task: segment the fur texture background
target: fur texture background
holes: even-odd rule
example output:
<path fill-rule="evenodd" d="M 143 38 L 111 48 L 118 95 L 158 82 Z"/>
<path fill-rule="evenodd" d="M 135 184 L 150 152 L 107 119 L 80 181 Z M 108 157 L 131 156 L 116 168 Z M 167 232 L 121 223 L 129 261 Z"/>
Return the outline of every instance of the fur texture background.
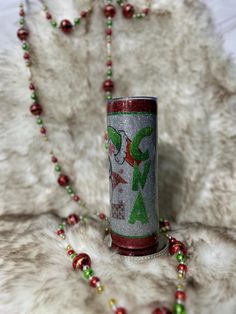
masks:
<path fill-rule="evenodd" d="M 157 95 L 159 99 L 159 204 L 161 215 L 175 220 L 173 235 L 188 242 L 190 259 L 187 290 L 188 294 L 187 307 L 189 313 L 236 313 L 236 230 L 235 194 L 236 175 L 235 171 L 236 135 L 236 68 L 229 58 L 224 56 L 220 39 L 215 34 L 206 8 L 196 0 L 153 0 L 151 16 L 141 21 L 127 21 L 122 18 L 119 9 L 114 22 L 114 39 L 113 43 L 114 77 L 116 84 L 115 96 L 146 95 Z M 20 46 L 1 56 L 1 120 L 0 124 L 1 138 L 0 164 L 1 170 L 0 204 L 1 224 L 0 313 L 109 313 L 106 299 L 113 296 L 132 313 L 150 313 L 160 302 L 172 308 L 174 302 L 175 262 L 173 258 L 165 257 L 142 264 L 125 261 L 109 251 L 102 241 L 102 232 L 98 226 L 74 227 L 69 236 L 77 251 L 85 251 L 91 255 L 96 274 L 101 277 L 106 288 L 104 295 L 98 297 L 83 281 L 80 274 L 73 272 L 60 242 L 54 232 L 60 216 L 65 216 L 78 208 L 69 200 L 64 190 L 59 188 L 44 143 L 40 139 L 37 128 L 28 109 L 30 101 L 27 85 L 27 75 Z M 109 212 L 108 173 L 105 151 L 103 147 L 103 134 L 106 127 L 106 111 L 101 86 L 104 76 L 105 51 L 103 1 L 96 1 L 93 15 L 70 36 L 65 36 L 48 26 L 38 6 L 33 3 L 28 20 L 31 31 L 30 41 L 32 50 L 34 81 L 38 87 L 40 100 L 46 112 L 45 120 L 54 149 L 66 173 L 71 177 L 76 188 L 93 212 L 102 211 Z M 64 2 L 47 0 L 49 7 L 56 16 L 73 19 L 85 6 L 85 1 L 73 0 Z M 138 7 L 143 8 L 144 0 L 134 1 Z"/>

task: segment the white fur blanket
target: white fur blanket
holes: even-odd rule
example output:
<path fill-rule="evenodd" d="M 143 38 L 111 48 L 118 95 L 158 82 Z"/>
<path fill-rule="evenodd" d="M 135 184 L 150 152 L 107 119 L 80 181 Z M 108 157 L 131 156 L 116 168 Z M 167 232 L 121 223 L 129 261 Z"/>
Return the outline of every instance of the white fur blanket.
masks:
<path fill-rule="evenodd" d="M 206 8 L 196 0 L 152 0 L 150 17 L 141 21 L 125 21 L 119 11 L 114 21 L 113 59 L 114 63 L 115 96 L 156 95 L 159 99 L 159 206 L 161 215 L 174 221 L 173 235 L 188 242 L 189 247 L 189 270 L 187 288 L 187 313 L 206 314 L 236 313 L 236 213 L 235 209 L 236 193 L 236 67 L 224 54 L 221 41 L 215 33 Z M 171 308 L 174 303 L 176 275 L 174 258 L 164 257 L 141 264 L 119 260 L 103 243 L 100 228 L 93 226 L 85 228 L 75 227 L 70 234 L 70 239 L 76 248 L 91 255 L 94 269 L 106 287 L 104 295 L 98 296 L 84 281 L 79 273 L 73 272 L 62 245 L 54 232 L 60 217 L 79 210 L 58 185 L 47 152 L 29 111 L 30 99 L 27 87 L 27 75 L 20 45 L 1 56 L 1 77 L 0 96 L 1 106 L 0 129 L 1 134 L 0 151 L 1 182 L 0 193 L 1 236 L 0 277 L 0 313 L 99 313 L 110 313 L 107 304 L 108 297 L 114 297 L 132 313 L 150 313 L 160 302 Z M 101 211 L 109 212 L 108 173 L 105 151 L 103 145 L 103 134 L 106 127 L 106 108 L 101 89 L 101 84 L 104 78 L 105 51 L 103 1 L 96 0 L 92 17 L 71 36 L 64 36 L 50 28 L 38 6 L 34 5 L 28 19 L 31 31 L 30 41 L 32 50 L 34 80 L 38 87 L 40 100 L 46 112 L 45 119 L 56 154 L 80 195 L 87 203 L 92 212 Z M 50 0 L 46 2 L 56 16 L 74 18 L 85 5 L 85 1 L 73 0 L 64 2 Z M 144 0 L 134 1 L 138 7 L 143 8 Z"/>

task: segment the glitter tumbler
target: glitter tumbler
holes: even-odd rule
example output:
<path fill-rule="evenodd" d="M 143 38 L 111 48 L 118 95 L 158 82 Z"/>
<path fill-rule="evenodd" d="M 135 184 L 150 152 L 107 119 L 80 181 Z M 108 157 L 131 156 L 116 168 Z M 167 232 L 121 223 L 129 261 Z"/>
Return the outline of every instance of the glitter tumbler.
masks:
<path fill-rule="evenodd" d="M 115 98 L 110 101 L 107 106 L 107 117 L 108 147 L 110 194 L 110 204 L 111 208 L 110 213 L 112 245 L 121 255 L 142 256 L 152 254 L 156 252 L 158 247 L 158 235 L 159 233 L 157 203 L 157 137 L 157 101 L 155 97 L 126 97 L 122 98 Z"/>

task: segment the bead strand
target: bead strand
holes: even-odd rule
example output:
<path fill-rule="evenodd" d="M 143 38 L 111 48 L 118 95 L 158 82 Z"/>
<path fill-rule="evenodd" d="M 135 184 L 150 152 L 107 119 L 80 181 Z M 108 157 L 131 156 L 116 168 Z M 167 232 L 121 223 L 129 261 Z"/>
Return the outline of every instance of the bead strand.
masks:
<path fill-rule="evenodd" d="M 127 19 L 141 19 L 145 17 L 149 14 L 150 10 L 150 5 L 148 2 L 148 6 L 144 8 L 141 12 L 136 12 L 136 11 L 133 5 L 123 0 L 117 0 L 117 4 L 122 8 L 122 12 L 123 16 Z"/>
<path fill-rule="evenodd" d="M 88 254 L 83 252 L 79 253 L 75 251 L 70 243 L 66 243 L 65 247 L 67 255 L 70 259 L 72 263 L 72 267 L 75 271 L 78 270 L 82 271 L 84 279 L 89 282 L 89 285 L 93 288 L 95 288 L 98 294 L 103 293 L 104 287 L 101 283 L 100 278 L 94 275 L 94 271 L 91 266 L 92 266 L 91 258 Z M 79 216 L 75 214 L 70 214 L 65 221 L 63 221 L 59 224 L 57 228 L 56 233 L 62 240 L 66 241 L 66 234 L 65 230 L 67 226 L 73 226 L 77 224 L 81 221 L 84 221 L 85 217 L 83 216 Z M 126 309 L 117 305 L 117 301 L 113 298 L 108 300 L 108 304 L 113 313 L 118 314 L 127 314 Z M 97 216 L 102 220 L 108 220 L 108 217 L 103 213 L 97 213 Z"/>
<path fill-rule="evenodd" d="M 93 9 L 93 5 L 91 5 L 86 9 L 81 11 L 79 15 L 79 17 L 75 18 L 73 22 L 67 19 L 64 19 L 59 23 L 54 19 L 52 14 L 49 10 L 47 6 L 43 1 L 41 1 L 43 6 L 42 8 L 45 13 L 45 16 L 46 18 L 50 23 L 53 28 L 59 28 L 63 33 L 68 34 L 72 32 L 75 26 L 79 26 L 81 22 L 81 19 L 84 19 L 89 16 Z"/>
<path fill-rule="evenodd" d="M 170 223 L 166 220 L 160 219 L 160 229 L 163 234 L 168 238 L 169 242 L 169 253 L 175 256 L 178 263 L 177 268 L 177 278 L 178 282 L 176 287 L 175 298 L 176 300 L 174 306 L 173 312 L 165 306 L 156 308 L 151 314 L 186 314 L 185 303 L 186 298 L 185 285 L 185 277 L 187 270 L 186 262 L 186 258 L 187 250 L 185 245 L 181 242 L 169 235 L 167 231 L 170 231 Z M 91 259 L 88 254 L 84 253 L 77 253 L 72 247 L 70 243 L 66 243 L 66 251 L 72 262 L 72 266 L 74 270 L 80 270 L 83 272 L 83 276 L 89 283 L 91 287 L 96 289 L 99 294 L 104 291 L 104 286 L 101 285 L 101 281 L 98 277 L 94 276 L 94 272 L 91 266 Z M 70 214 L 65 221 L 59 224 L 56 233 L 62 240 L 66 240 L 65 227 L 75 225 L 82 221 L 85 221 L 85 217 L 74 214 Z M 115 298 L 110 298 L 108 302 L 109 307 L 113 314 L 128 314 L 127 310 L 123 307 L 119 306 Z M 98 216 L 101 221 L 105 220 L 109 220 L 107 216 L 103 213 L 97 213 L 97 218 Z"/>
<path fill-rule="evenodd" d="M 70 180 L 70 178 L 66 175 L 62 173 L 62 168 L 60 164 L 58 163 L 58 159 L 52 151 L 51 153 L 51 161 L 54 165 L 54 169 L 55 171 L 58 175 L 57 181 L 60 186 L 65 188 L 65 189 L 72 200 L 81 205 L 85 206 L 85 203 L 81 201 L 81 200 L 80 196 L 76 194 L 72 186 L 70 184 L 69 186 Z"/>
<path fill-rule="evenodd" d="M 177 268 L 177 278 L 178 282 L 176 287 L 175 298 L 176 300 L 173 311 L 173 314 L 186 314 L 185 303 L 186 298 L 186 294 L 185 290 L 186 284 L 185 279 L 186 281 L 186 274 L 188 269 L 186 263 L 187 253 L 187 249 L 185 244 L 171 236 L 167 233 L 170 231 L 170 225 L 168 220 L 160 219 L 160 229 L 165 235 L 168 239 L 169 243 L 169 253 L 174 256 L 175 256 L 178 263 Z M 158 312 L 152 312 L 154 313 L 152 314 L 158 314 Z M 164 312 L 159 312 L 160 313 L 166 313 Z"/>
<path fill-rule="evenodd" d="M 27 67 L 31 65 L 29 49 L 29 45 L 27 41 L 27 40 L 29 36 L 29 31 L 25 24 L 25 13 L 23 4 L 20 4 L 19 7 L 20 8 L 19 13 L 20 18 L 19 21 L 20 27 L 17 32 L 17 36 L 20 41 L 22 41 L 22 48 L 24 52 L 23 57 L 25 61 L 25 63 Z"/>
<path fill-rule="evenodd" d="M 111 4 L 113 2 L 110 0 L 108 0 L 106 6 L 105 4 L 104 9 L 103 11 L 106 18 L 106 28 L 105 32 L 106 40 L 106 51 L 107 55 L 106 66 L 107 67 L 106 74 L 106 79 L 103 83 L 103 89 L 105 93 L 105 99 L 108 101 L 112 99 L 112 93 L 114 89 L 114 83 L 111 78 L 112 78 L 113 73 L 112 68 L 112 53 L 111 49 L 112 37 L 112 33 L 113 19 L 116 15 L 116 11 L 115 7 Z"/>
<path fill-rule="evenodd" d="M 26 26 L 25 20 L 24 18 L 24 22 L 18 30 L 17 35 L 19 39 L 22 43 L 23 57 L 30 72 L 29 85 L 28 87 L 31 94 L 30 98 L 33 102 L 29 109 L 31 113 L 35 118 L 36 123 L 39 127 L 39 131 L 41 135 L 43 140 L 47 142 L 49 141 L 47 128 L 46 127 L 44 121 L 42 117 L 43 112 L 43 108 L 39 101 L 39 99 L 36 87 L 32 79 L 32 74 L 30 70 L 30 67 L 32 64 L 30 57 L 30 45 L 28 41 L 27 41 L 30 34 L 29 30 Z M 62 173 L 62 166 L 58 163 L 58 159 L 54 154 L 52 149 L 50 149 L 51 161 L 54 165 L 54 171 L 58 174 L 57 181 L 60 186 L 65 188 L 68 194 L 74 202 L 87 209 L 85 202 L 81 200 L 80 196 L 74 191 L 73 187 L 69 184 L 71 180 L 68 176 Z M 23 15 L 25 17 L 24 5 L 20 4 L 19 8 L 19 12 L 20 20 Z"/>
<path fill-rule="evenodd" d="M 74 270 L 79 270 L 83 272 L 83 276 L 89 283 L 91 287 L 96 288 L 96 289 L 98 293 L 102 293 L 104 291 L 104 287 L 101 285 L 101 281 L 98 277 L 94 276 L 94 271 L 91 267 L 92 264 L 89 255 L 83 252 L 81 253 L 77 253 L 70 244 L 66 244 L 66 252 L 72 263 L 72 266 Z M 66 225 L 71 226 L 78 224 L 79 222 L 84 220 L 84 216 L 79 216 L 75 214 L 70 214 L 67 218 L 66 220 L 59 224 L 56 233 L 62 240 L 66 240 L 66 236 L 65 229 Z"/>

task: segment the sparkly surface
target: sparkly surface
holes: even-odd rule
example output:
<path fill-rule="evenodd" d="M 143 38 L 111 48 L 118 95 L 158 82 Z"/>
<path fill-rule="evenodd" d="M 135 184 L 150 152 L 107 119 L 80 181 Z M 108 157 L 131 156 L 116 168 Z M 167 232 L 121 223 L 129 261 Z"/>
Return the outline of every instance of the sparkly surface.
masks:
<path fill-rule="evenodd" d="M 137 197 L 138 191 L 133 191 L 132 189 L 133 167 L 124 159 L 126 154 L 125 151 L 126 146 L 125 142 L 128 138 L 132 141 L 133 138 L 137 131 L 145 127 L 150 126 L 156 131 L 156 116 L 151 114 L 119 114 L 117 115 L 108 115 L 108 126 L 111 126 L 121 134 L 122 140 L 122 146 L 119 152 L 113 147 L 113 151 L 111 151 L 109 155 L 111 168 L 110 173 L 114 172 L 120 174 L 127 183 L 125 184 L 120 183 L 116 188 L 112 189 L 110 179 L 110 196 L 111 204 L 120 204 L 123 202 L 123 215 L 117 216 L 112 213 L 111 218 L 111 226 L 113 231 L 119 234 L 129 236 L 136 236 L 140 237 L 154 233 L 158 230 L 157 204 L 156 165 L 156 147 L 157 135 L 154 131 L 151 135 L 144 138 L 141 140 L 139 147 L 142 152 L 149 151 L 149 159 L 151 164 L 147 179 L 143 189 L 139 186 L 139 191 L 141 192 L 147 213 L 148 217 L 148 223 L 144 224 L 139 220 L 132 224 L 128 222 L 134 204 Z M 140 172 L 143 173 L 144 166 L 145 162 L 141 162 L 139 166 Z M 118 189 L 122 187 L 122 192 Z M 115 206 L 113 205 L 113 212 Z"/>

